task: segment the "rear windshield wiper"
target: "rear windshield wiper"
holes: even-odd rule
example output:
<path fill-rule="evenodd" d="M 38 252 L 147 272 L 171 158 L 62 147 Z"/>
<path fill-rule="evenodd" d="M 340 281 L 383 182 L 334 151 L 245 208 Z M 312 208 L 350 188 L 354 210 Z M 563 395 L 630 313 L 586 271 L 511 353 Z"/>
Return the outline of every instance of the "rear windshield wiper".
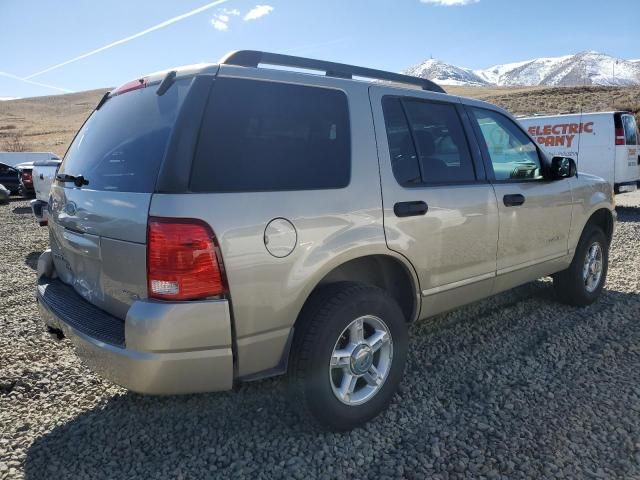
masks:
<path fill-rule="evenodd" d="M 75 176 L 62 173 L 61 175 L 60 173 L 55 176 L 57 180 L 64 183 L 69 182 L 73 182 L 76 187 L 81 187 L 84 185 L 89 185 L 89 180 L 85 179 L 83 175 L 79 175 Z"/>

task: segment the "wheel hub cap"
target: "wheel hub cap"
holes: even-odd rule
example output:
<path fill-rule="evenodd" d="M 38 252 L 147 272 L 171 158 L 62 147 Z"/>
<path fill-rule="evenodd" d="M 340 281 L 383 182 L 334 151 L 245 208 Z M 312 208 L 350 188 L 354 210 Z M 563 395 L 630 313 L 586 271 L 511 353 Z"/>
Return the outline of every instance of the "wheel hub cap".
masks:
<path fill-rule="evenodd" d="M 390 371 L 393 357 L 393 343 L 390 330 L 381 318 L 371 315 L 365 315 L 354 320 L 344 329 L 337 340 L 331 355 L 329 370 L 329 379 L 334 394 L 340 402 L 352 406 L 363 404 L 369 400 L 380 391 Z"/>
<path fill-rule="evenodd" d="M 361 344 L 356 347 L 351 355 L 350 365 L 353 375 L 362 375 L 366 373 L 370 368 L 373 363 L 373 353 L 371 349 L 367 344 Z"/>
<path fill-rule="evenodd" d="M 602 247 L 598 242 L 594 242 L 587 250 L 584 262 L 583 271 L 583 279 L 585 287 L 588 292 L 593 292 L 598 288 L 601 281 L 603 270 L 603 263 L 604 259 Z"/>

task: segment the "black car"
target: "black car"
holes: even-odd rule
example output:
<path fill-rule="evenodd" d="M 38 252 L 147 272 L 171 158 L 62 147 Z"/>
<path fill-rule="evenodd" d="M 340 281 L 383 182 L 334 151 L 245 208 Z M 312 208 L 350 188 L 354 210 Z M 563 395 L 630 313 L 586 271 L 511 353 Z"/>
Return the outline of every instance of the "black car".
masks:
<path fill-rule="evenodd" d="M 20 175 L 18 169 L 5 164 L 0 163 L 0 184 L 4 185 L 11 193 L 18 193 L 20 186 Z"/>

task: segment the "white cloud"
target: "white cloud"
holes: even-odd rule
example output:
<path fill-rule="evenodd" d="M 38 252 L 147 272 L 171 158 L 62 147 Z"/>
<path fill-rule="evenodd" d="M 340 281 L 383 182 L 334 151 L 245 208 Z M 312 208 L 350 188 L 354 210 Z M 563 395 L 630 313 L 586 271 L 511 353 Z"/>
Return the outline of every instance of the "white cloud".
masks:
<path fill-rule="evenodd" d="M 477 3 L 481 0 L 420 0 L 422 3 L 433 4 L 441 6 L 462 6 Z"/>
<path fill-rule="evenodd" d="M 220 31 L 227 31 L 229 28 L 229 23 L 232 16 L 240 16 L 240 11 L 236 9 L 221 8 L 214 16 L 211 21 L 214 28 Z"/>
<path fill-rule="evenodd" d="M 214 28 L 220 31 L 224 31 L 228 30 L 228 24 L 224 21 L 218 18 L 214 17 L 211 21 L 212 24 Z"/>
<path fill-rule="evenodd" d="M 231 16 L 239 16 L 241 12 L 237 9 L 233 9 L 223 8 L 221 10 L 220 8 L 220 13 L 224 15 Z"/>
<path fill-rule="evenodd" d="M 271 13 L 274 9 L 274 7 L 270 5 L 257 5 L 249 11 L 243 18 L 244 22 L 245 21 L 255 20 Z"/>

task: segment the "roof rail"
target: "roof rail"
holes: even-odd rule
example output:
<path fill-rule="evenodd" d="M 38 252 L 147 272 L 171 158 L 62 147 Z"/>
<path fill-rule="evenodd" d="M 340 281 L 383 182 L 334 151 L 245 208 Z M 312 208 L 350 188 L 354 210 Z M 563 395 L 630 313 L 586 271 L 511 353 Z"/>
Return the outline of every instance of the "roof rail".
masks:
<path fill-rule="evenodd" d="M 350 65 L 295 56 L 286 55 L 252 50 L 242 50 L 229 53 L 220 60 L 220 64 L 234 65 L 248 67 L 257 67 L 261 64 L 268 65 L 289 67 L 320 71 L 324 71 L 326 76 L 349 79 L 355 76 L 372 79 L 381 80 L 418 86 L 425 90 L 441 93 L 446 93 L 443 88 L 430 80 L 412 76 L 385 71 Z"/>

